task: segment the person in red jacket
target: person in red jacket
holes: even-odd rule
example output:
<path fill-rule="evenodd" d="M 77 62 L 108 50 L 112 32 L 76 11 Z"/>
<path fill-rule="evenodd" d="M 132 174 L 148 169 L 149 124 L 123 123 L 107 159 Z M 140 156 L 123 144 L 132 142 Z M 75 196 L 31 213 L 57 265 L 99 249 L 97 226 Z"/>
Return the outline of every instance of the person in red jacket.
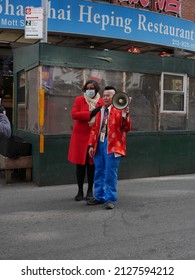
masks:
<path fill-rule="evenodd" d="M 92 128 L 90 133 L 89 144 L 89 154 L 94 160 L 95 165 L 94 188 L 94 197 L 87 202 L 88 205 L 93 205 L 105 203 L 105 209 L 112 209 L 115 207 L 117 199 L 117 190 L 118 170 L 120 162 L 121 156 L 126 156 L 126 133 L 132 129 L 129 113 L 129 106 L 128 106 L 122 110 L 115 108 L 112 103 L 112 99 L 116 91 L 112 86 L 106 86 L 103 95 L 104 105 L 96 116 L 95 123 Z"/>
<path fill-rule="evenodd" d="M 96 81 L 92 80 L 88 80 L 82 88 L 83 94 L 82 96 L 76 96 L 72 109 L 72 117 L 74 121 L 73 129 L 70 141 L 68 155 L 68 159 L 71 163 L 76 164 L 76 175 L 78 187 L 78 192 L 74 199 L 77 201 L 81 201 L 84 197 L 84 192 L 83 188 L 85 176 L 87 170 L 88 186 L 86 198 L 87 200 L 93 197 L 94 166 L 93 160 L 88 154 L 88 143 L 90 132 L 92 126 L 95 121 L 95 116 L 101 108 L 103 104 L 103 99 L 101 98 L 99 93 L 100 89 L 99 85 Z"/>

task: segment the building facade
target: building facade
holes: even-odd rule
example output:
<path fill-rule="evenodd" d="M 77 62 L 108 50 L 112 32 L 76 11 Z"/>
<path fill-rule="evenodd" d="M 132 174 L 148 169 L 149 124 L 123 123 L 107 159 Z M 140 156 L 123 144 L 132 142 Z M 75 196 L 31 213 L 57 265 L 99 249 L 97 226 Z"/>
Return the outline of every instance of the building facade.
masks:
<path fill-rule="evenodd" d="M 193 3 L 188 7 L 190 1 L 177 1 L 173 0 L 155 1 L 87 1 L 81 0 L 74 2 L 66 0 L 63 5 L 60 1 L 48 1 L 48 37 L 46 41 L 24 38 L 24 24 L 28 23 L 24 20 L 25 7 L 14 1 L 5 1 L 1 8 L 2 15 L 0 41 L 10 33 L 10 44 L 2 43 L 2 60 L 1 83 L 5 84 L 5 76 L 9 89 L 7 100 L 11 102 L 11 119 L 14 133 L 32 143 L 33 165 L 33 181 L 39 185 L 47 185 L 71 183 L 75 182 L 73 167 L 67 160 L 67 153 L 73 122 L 71 118 L 71 107 L 76 96 L 81 94 L 81 86 L 87 79 L 92 78 L 98 81 L 102 89 L 106 85 L 111 84 L 119 91 L 123 91 L 132 97 L 131 114 L 133 125 L 133 131 L 128 134 L 128 156 L 122 162 L 119 178 L 123 179 L 128 178 L 174 174 L 192 173 L 195 171 L 193 147 L 195 131 L 195 69 L 194 64 L 195 42 L 195 29 L 193 7 Z M 40 95 L 43 91 L 44 97 L 44 109 L 40 104 Z M 32 4 L 38 8 L 41 2 L 37 0 Z M 44 115 L 44 122 L 40 122 L 40 115 Z M 2 100 L 6 106 L 6 96 Z M 44 143 L 40 142 L 44 137 Z"/>

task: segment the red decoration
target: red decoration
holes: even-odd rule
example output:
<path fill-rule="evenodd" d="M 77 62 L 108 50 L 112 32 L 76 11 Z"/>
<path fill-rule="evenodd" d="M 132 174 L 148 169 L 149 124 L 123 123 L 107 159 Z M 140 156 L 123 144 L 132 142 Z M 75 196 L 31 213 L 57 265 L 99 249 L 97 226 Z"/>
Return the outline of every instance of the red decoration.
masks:
<path fill-rule="evenodd" d="M 131 46 L 133 47 L 128 48 L 127 51 L 133 53 L 137 53 L 137 54 L 141 53 L 140 49 L 137 47 Z"/>
<path fill-rule="evenodd" d="M 172 55 L 166 52 L 160 52 L 159 55 L 163 57 L 170 57 Z"/>
<path fill-rule="evenodd" d="M 181 5 L 181 2 L 177 0 L 158 0 L 156 3 L 157 9 L 162 10 L 164 10 L 166 12 L 171 12 L 179 14 Z"/>

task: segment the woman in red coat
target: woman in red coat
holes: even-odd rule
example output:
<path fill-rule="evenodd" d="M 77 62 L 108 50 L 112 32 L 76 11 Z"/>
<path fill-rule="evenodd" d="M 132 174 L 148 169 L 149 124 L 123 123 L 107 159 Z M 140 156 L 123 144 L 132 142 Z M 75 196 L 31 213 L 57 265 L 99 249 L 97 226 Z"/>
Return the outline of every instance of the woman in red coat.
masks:
<path fill-rule="evenodd" d="M 97 82 L 93 80 L 88 80 L 82 88 L 83 94 L 82 96 L 77 96 L 74 102 L 72 109 L 72 117 L 74 121 L 74 124 L 69 146 L 68 159 L 71 163 L 76 164 L 76 175 L 78 187 L 78 192 L 75 198 L 76 201 L 82 201 L 84 196 L 83 188 L 86 170 L 87 171 L 88 185 L 87 195 L 86 198 L 89 199 L 93 196 L 94 165 L 92 158 L 88 154 L 88 143 L 91 127 L 95 121 L 95 116 L 100 110 L 104 100 L 100 97 L 99 92 L 100 88 Z"/>

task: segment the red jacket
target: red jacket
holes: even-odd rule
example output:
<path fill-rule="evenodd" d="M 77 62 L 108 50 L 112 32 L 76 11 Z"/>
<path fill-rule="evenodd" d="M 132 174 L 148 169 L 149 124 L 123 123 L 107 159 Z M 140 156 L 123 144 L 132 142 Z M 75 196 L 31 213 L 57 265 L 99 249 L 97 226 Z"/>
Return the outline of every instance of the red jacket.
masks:
<path fill-rule="evenodd" d="M 129 114 L 125 120 L 122 117 L 122 110 L 119 110 L 112 106 L 111 107 L 111 108 L 108 120 L 108 154 L 113 153 L 117 153 L 123 156 L 126 156 L 126 133 L 132 129 L 132 126 Z M 94 152 L 96 152 L 96 150 L 99 138 L 101 117 L 102 112 L 100 111 L 96 116 L 96 121 L 94 125 L 92 127 L 89 140 L 89 145 L 93 147 L 94 148 Z"/>
<path fill-rule="evenodd" d="M 85 100 L 86 99 L 82 96 L 78 96 L 77 98 L 76 96 L 72 109 L 72 117 L 74 121 L 74 124 L 72 133 L 69 146 L 68 156 L 68 160 L 73 163 L 75 164 L 79 164 L 83 165 L 85 164 L 88 147 L 88 142 L 91 128 L 88 123 L 89 120 L 90 122 L 90 115 L 89 106 Z M 103 101 L 101 97 L 95 106 L 97 107 L 103 105 Z M 89 163 L 93 164 L 93 160 Z"/>

